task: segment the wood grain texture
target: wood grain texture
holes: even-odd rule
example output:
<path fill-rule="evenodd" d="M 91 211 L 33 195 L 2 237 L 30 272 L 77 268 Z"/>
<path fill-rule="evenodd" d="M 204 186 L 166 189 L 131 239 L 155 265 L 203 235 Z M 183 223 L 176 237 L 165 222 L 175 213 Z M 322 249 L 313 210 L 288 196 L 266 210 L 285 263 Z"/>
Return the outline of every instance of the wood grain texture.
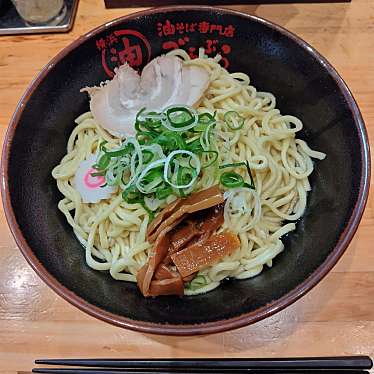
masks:
<path fill-rule="evenodd" d="M 374 195 L 371 187 L 369 201 L 361 225 L 348 251 L 329 275 L 306 296 L 285 310 L 266 320 L 251 326 L 230 332 L 210 336 L 185 338 L 152 336 L 119 329 L 91 318 L 61 299 L 39 280 L 20 254 L 6 224 L 3 212 L 0 207 L 0 373 L 29 372 L 36 357 L 202 357 L 335 355 L 352 354 L 366 354 L 374 356 L 374 252 L 372 244 L 374 240 Z M 235 9 L 266 18 L 279 24 L 294 32 L 310 43 L 334 65 L 349 85 L 362 111 L 373 147 L 374 118 L 374 0 L 354 0 L 348 4 L 297 4 L 246 6 L 236 6 Z M 18 36 L 0 37 L 0 138 L 2 143 L 8 123 L 17 103 L 29 82 L 55 54 L 79 36 L 102 23 L 138 9 L 105 9 L 103 0 L 80 0 L 75 26 L 70 33 L 35 36 Z"/>
<path fill-rule="evenodd" d="M 233 1 L 227 0 L 105 0 L 105 4 L 107 8 L 117 8 L 146 6 L 153 7 L 157 6 L 174 5 L 211 5 L 215 6 L 222 5 L 227 5 L 233 3 Z M 293 0 L 235 0 L 234 3 L 237 4 L 274 4 L 293 3 Z M 352 0 L 298 0 L 298 3 L 319 3 L 345 2 L 349 2 Z"/>

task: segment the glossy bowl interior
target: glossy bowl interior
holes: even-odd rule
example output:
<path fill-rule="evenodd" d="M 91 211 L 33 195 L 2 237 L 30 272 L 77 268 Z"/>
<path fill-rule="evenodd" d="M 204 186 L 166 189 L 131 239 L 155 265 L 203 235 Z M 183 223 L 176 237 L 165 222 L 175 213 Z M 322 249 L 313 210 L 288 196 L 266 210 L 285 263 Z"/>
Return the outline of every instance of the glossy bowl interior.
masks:
<path fill-rule="evenodd" d="M 344 83 L 332 67 L 312 48 L 292 34 L 264 20 L 231 11 L 206 7 L 174 7 L 143 12 L 111 22 L 82 37 L 60 53 L 41 73 L 27 90 L 16 111 L 9 128 L 3 151 L 2 176 L 3 200 L 9 224 L 20 248 L 32 267 L 55 291 L 80 309 L 106 321 L 140 331 L 164 334 L 197 334 L 221 331 L 255 322 L 287 306 L 311 288 L 328 272 L 345 250 L 357 227 L 367 199 L 369 178 L 369 152 L 365 128 L 357 106 Z M 259 90 L 272 92 L 282 113 L 292 114 L 302 119 L 305 127 L 300 136 L 314 148 L 328 154 L 326 160 L 316 163 L 316 168 L 310 180 L 312 186 L 305 214 L 297 225 L 297 230 L 284 239 L 285 251 L 275 259 L 274 266 L 253 279 L 241 281 L 228 281 L 210 293 L 194 297 L 161 297 L 154 299 L 143 299 L 135 284 L 115 281 L 107 274 L 92 270 L 86 265 L 83 250 L 57 206 L 60 196 L 50 172 L 65 154 L 67 140 L 74 126 L 74 119 L 89 108 L 86 94 L 79 93 L 82 87 L 94 85 L 112 76 L 114 67 L 126 60 L 139 69 L 155 57 L 179 45 L 194 55 L 202 45 L 210 55 L 222 54 L 224 63 L 231 72 L 241 71 L 250 75 L 253 84 Z"/>

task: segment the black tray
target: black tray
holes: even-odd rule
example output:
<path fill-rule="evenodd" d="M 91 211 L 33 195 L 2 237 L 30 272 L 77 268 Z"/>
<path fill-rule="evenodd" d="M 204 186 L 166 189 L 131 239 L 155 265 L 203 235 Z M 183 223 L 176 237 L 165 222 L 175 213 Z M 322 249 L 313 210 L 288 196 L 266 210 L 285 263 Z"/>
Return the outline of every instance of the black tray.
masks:
<path fill-rule="evenodd" d="M 28 26 L 21 17 L 20 17 L 12 3 L 8 0 L 0 0 L 0 35 L 23 34 L 58 32 L 67 32 L 71 29 L 73 25 L 78 3 L 78 0 L 65 0 L 67 11 L 65 18 L 59 25 L 41 26 Z"/>

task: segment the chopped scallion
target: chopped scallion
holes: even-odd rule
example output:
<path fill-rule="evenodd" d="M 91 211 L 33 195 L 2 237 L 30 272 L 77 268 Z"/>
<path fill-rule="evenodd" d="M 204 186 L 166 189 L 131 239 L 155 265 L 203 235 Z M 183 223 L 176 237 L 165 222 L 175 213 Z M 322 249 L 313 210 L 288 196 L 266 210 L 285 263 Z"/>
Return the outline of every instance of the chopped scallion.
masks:
<path fill-rule="evenodd" d="M 220 165 L 219 168 L 220 169 L 235 167 L 240 166 L 246 166 L 246 163 L 244 162 L 239 162 L 235 163 L 232 163 Z"/>
<path fill-rule="evenodd" d="M 137 190 L 135 185 L 133 185 L 124 190 L 122 194 L 122 198 L 128 203 L 130 204 L 141 203 L 143 202 L 143 197 L 141 193 Z"/>
<path fill-rule="evenodd" d="M 201 168 L 204 169 L 209 167 L 214 163 L 217 161 L 218 157 L 218 152 L 216 151 L 210 150 L 212 151 L 202 151 L 201 154 L 204 155 L 204 154 L 209 155 L 213 155 L 211 159 L 205 164 L 201 165 Z"/>
<path fill-rule="evenodd" d="M 202 275 L 198 275 L 190 282 L 184 286 L 189 290 L 194 291 L 207 285 L 207 279 Z"/>
<path fill-rule="evenodd" d="M 239 130 L 243 128 L 244 124 L 244 118 L 239 115 L 236 111 L 227 111 L 224 116 L 224 120 L 228 126 L 231 130 Z"/>
<path fill-rule="evenodd" d="M 220 179 L 220 183 L 225 187 L 229 188 L 233 188 L 242 187 L 244 184 L 244 180 L 242 176 L 234 172 L 225 172 L 221 175 Z"/>

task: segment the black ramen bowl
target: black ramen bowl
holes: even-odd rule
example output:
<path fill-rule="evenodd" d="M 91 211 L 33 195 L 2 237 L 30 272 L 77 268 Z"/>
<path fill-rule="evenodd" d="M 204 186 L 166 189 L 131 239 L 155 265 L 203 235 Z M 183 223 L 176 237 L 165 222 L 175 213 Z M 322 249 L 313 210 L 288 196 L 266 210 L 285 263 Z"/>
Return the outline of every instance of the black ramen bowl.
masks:
<path fill-rule="evenodd" d="M 62 297 L 85 312 L 116 325 L 148 333 L 187 335 L 219 332 L 256 322 L 288 306 L 316 285 L 331 269 L 346 249 L 356 230 L 364 210 L 369 188 L 369 146 L 363 120 L 349 89 L 331 65 L 309 45 L 291 33 L 267 21 L 237 12 L 209 7 L 184 6 L 154 9 L 128 16 L 106 24 L 85 35 L 60 52 L 42 71 L 29 87 L 21 100 L 11 121 L 4 144 L 2 163 L 2 194 L 6 215 L 13 234 L 24 256 L 43 280 Z M 192 297 L 172 297 L 144 298 L 133 283 L 115 281 L 106 273 L 92 270 L 85 263 L 84 251 L 57 206 L 61 196 L 51 175 L 51 171 L 64 155 L 68 138 L 74 127 L 74 119 L 89 108 L 87 95 L 79 92 L 82 87 L 95 85 L 113 76 L 114 68 L 125 61 L 140 69 L 153 58 L 180 46 L 194 56 L 202 46 L 208 55 L 221 53 L 223 65 L 233 72 L 240 71 L 249 74 L 253 83 L 259 90 L 272 92 L 282 113 L 294 115 L 302 119 L 305 127 L 300 136 L 314 148 L 327 154 L 327 159 L 318 163 L 310 179 L 312 187 L 305 214 L 297 224 L 297 229 L 284 239 L 285 251 L 274 260 L 274 265 L 253 279 L 228 281 L 208 294 Z"/>

